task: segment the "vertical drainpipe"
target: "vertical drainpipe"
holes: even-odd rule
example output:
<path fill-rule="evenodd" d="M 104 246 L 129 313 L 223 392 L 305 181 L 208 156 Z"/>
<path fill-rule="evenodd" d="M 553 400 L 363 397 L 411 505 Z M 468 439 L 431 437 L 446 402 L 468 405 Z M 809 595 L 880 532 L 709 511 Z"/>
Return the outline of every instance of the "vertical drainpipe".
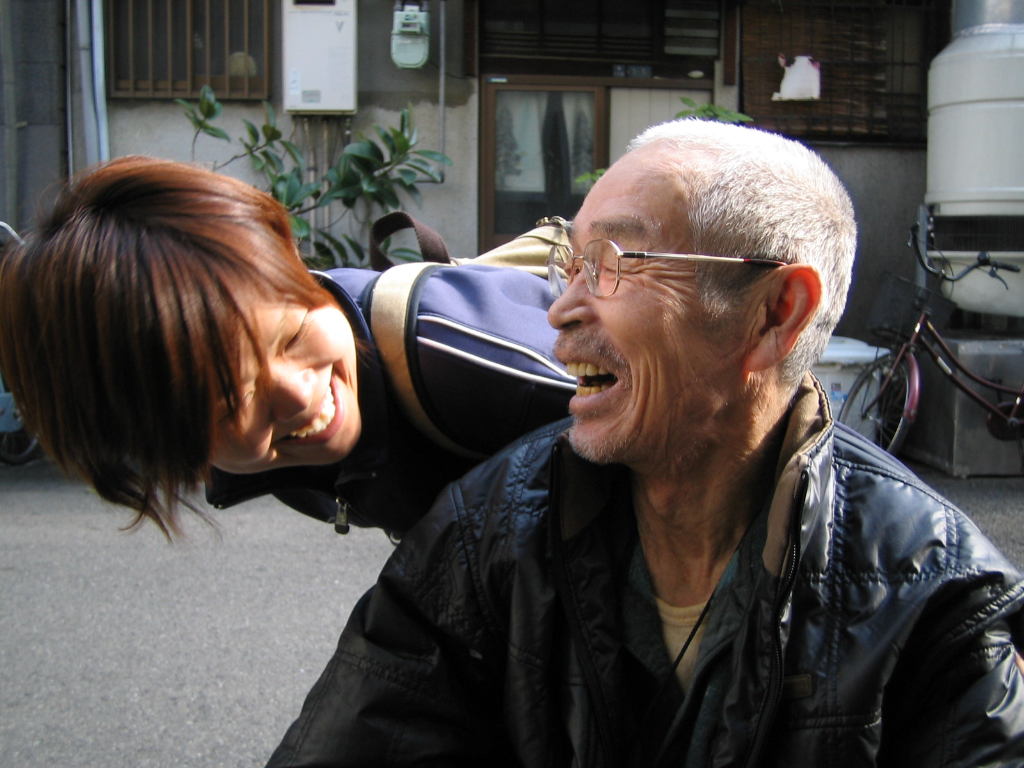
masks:
<path fill-rule="evenodd" d="M 4 135 L 5 198 L 7 211 L 3 214 L 10 225 L 16 228 L 18 224 L 18 140 L 17 133 L 18 129 L 14 72 L 13 37 L 10 0 L 0 0 L 0 68 L 3 74 L 2 89 L 3 93 Z"/>
<path fill-rule="evenodd" d="M 439 41 L 439 150 L 443 155 L 445 151 L 446 86 L 446 0 L 440 0 Z M 443 183 L 445 179 L 445 167 L 443 163 L 437 162 L 440 181 Z"/>
<path fill-rule="evenodd" d="M 99 160 L 106 161 L 110 158 L 108 116 L 106 100 L 104 31 L 102 5 L 103 0 L 91 0 L 93 93 L 95 106 L 99 149 Z"/>
<path fill-rule="evenodd" d="M 92 48 L 91 17 L 90 0 L 73 0 L 75 7 L 76 50 L 78 62 L 78 74 L 80 86 L 82 125 L 84 148 L 84 164 L 88 166 L 98 162 L 100 158 L 97 118 L 96 119 L 92 63 L 93 59 Z M 68 140 L 69 146 L 73 146 L 74 136 L 69 132 Z M 72 172 L 78 169 L 72 167 Z"/>

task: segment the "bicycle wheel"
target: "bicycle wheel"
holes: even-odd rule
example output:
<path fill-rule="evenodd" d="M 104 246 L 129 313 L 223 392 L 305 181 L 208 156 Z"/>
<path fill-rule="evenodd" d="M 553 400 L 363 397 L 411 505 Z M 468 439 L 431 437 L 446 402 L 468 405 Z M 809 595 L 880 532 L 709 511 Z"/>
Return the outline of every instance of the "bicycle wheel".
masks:
<path fill-rule="evenodd" d="M 38 447 L 37 439 L 23 428 L 15 431 L 5 432 L 0 432 L 0 461 L 12 465 L 24 464 L 34 457 Z"/>
<path fill-rule="evenodd" d="M 855 380 L 839 415 L 839 421 L 855 430 L 891 454 L 898 452 L 916 415 L 916 405 L 919 388 L 916 361 L 910 362 L 914 358 L 904 357 L 893 371 L 894 355 L 890 353 L 870 364 Z"/>

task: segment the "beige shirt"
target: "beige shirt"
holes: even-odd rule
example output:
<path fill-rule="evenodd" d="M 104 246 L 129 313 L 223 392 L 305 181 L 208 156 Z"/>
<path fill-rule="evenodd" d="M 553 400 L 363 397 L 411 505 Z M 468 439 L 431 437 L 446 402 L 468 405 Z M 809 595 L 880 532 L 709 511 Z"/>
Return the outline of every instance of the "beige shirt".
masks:
<path fill-rule="evenodd" d="M 655 596 L 656 603 L 662 622 L 663 637 L 669 657 L 670 663 L 674 662 L 705 607 L 704 603 L 691 606 L 678 607 L 669 604 Z M 688 689 L 692 680 L 700 645 L 705 627 L 702 622 L 684 656 L 676 668 L 675 674 L 684 692 Z"/>

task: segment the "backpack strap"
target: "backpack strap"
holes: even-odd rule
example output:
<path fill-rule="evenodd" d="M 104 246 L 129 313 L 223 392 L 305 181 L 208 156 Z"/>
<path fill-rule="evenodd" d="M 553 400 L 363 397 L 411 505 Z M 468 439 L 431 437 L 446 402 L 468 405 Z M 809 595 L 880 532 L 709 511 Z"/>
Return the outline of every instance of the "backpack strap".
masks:
<path fill-rule="evenodd" d="M 383 365 L 392 383 L 403 412 L 421 432 L 436 444 L 457 455 L 480 460 L 484 455 L 460 446 L 443 432 L 430 417 L 416 390 L 409 353 L 416 350 L 415 335 L 420 281 L 427 278 L 435 269 L 472 263 L 500 267 L 514 267 L 547 278 L 546 261 L 552 245 L 568 244 L 565 221 L 557 217 L 538 221 L 538 227 L 491 251 L 472 259 L 450 259 L 443 240 L 436 232 L 404 212 L 396 211 L 376 220 L 371 233 L 371 252 L 374 267 L 383 271 L 375 280 L 370 300 L 369 325 Z M 425 261 L 392 265 L 379 248 L 379 243 L 395 232 L 406 227 L 414 228 Z"/>
<path fill-rule="evenodd" d="M 416 262 L 392 266 L 376 278 L 370 303 L 370 327 L 379 354 L 396 392 L 400 406 L 405 414 L 421 432 L 439 446 L 458 455 L 476 459 L 483 458 L 482 454 L 468 450 L 454 442 L 435 425 L 422 405 L 414 383 L 408 355 L 410 348 L 415 349 L 415 344 L 409 335 L 415 332 L 417 283 L 436 269 L 445 267 L 436 263 L 426 262 Z"/>
<path fill-rule="evenodd" d="M 446 244 L 439 233 L 403 211 L 393 211 L 376 220 L 371 227 L 370 236 L 370 264 L 374 270 L 384 272 L 397 264 L 387 257 L 381 249 L 381 245 L 388 237 L 405 228 L 413 228 L 423 261 L 447 264 L 450 260 Z"/>
<path fill-rule="evenodd" d="M 536 228 L 516 237 L 510 241 L 474 258 L 464 259 L 458 257 L 450 260 L 457 265 L 471 264 L 506 267 L 513 267 L 524 270 L 543 278 L 548 276 L 546 262 L 551 248 L 556 245 L 568 245 L 567 222 L 560 217 L 551 217 L 538 220 Z"/>

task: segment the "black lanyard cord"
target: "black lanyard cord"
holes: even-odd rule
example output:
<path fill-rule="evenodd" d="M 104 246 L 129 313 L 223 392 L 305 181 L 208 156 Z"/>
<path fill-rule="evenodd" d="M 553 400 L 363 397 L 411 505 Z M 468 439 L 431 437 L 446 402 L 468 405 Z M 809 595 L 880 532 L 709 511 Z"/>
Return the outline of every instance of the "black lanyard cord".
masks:
<path fill-rule="evenodd" d="M 668 674 L 659 686 L 647 707 L 636 731 L 631 739 L 625 754 L 631 754 L 642 732 L 645 723 L 650 722 L 650 717 L 659 701 L 674 680 L 676 671 L 708 613 L 712 602 L 713 595 L 706 602 L 697 620 L 682 647 L 671 666 Z"/>

